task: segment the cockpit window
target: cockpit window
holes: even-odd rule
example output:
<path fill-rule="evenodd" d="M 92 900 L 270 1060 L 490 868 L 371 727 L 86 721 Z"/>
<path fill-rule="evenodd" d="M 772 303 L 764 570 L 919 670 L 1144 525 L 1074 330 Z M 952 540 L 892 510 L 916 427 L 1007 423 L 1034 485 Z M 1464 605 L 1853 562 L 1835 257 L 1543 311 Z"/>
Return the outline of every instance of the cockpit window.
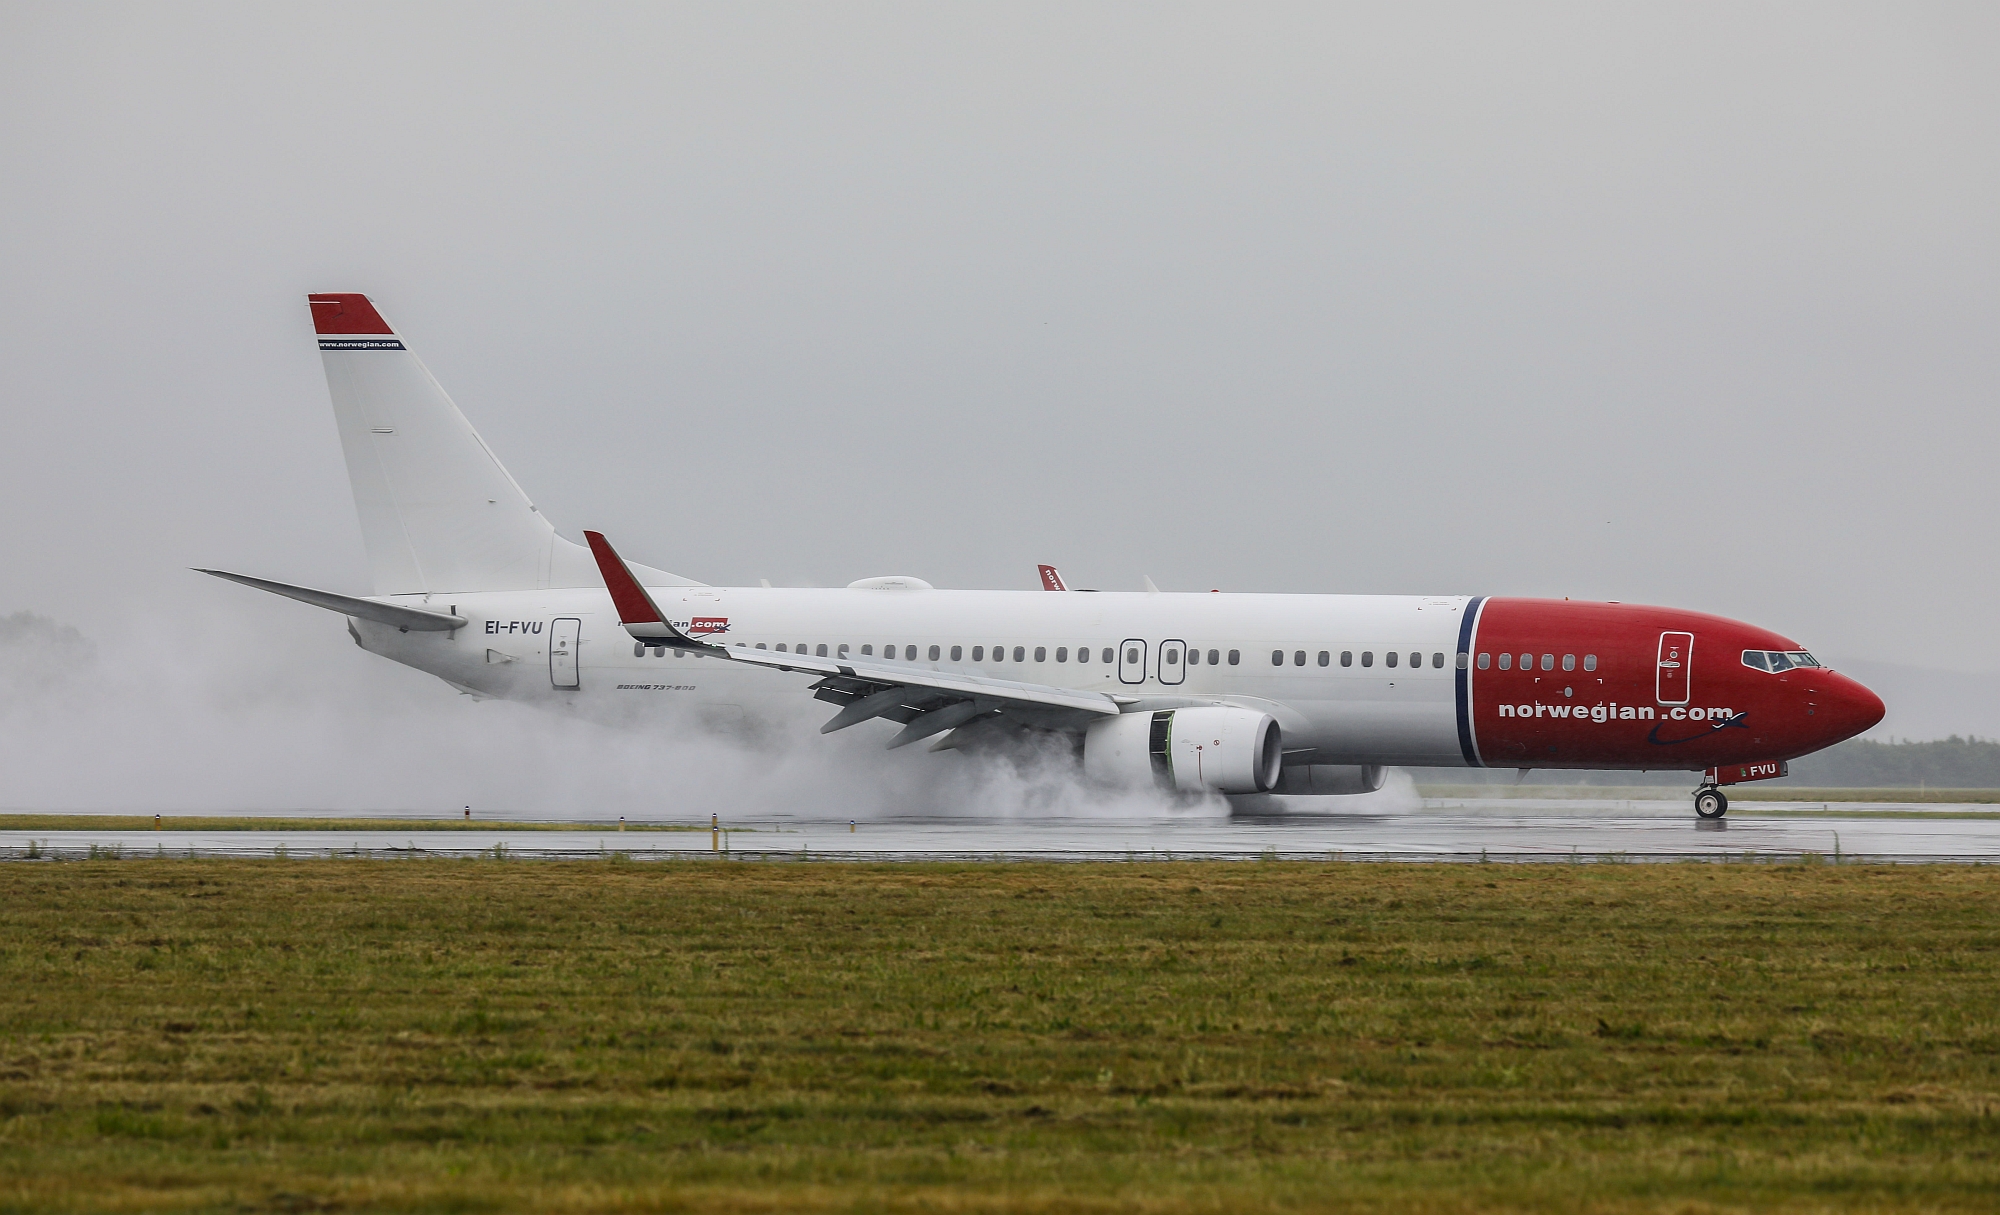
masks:
<path fill-rule="evenodd" d="M 1742 656 L 1743 664 L 1755 669 L 1778 673 L 1797 668 L 1818 668 L 1821 664 L 1807 651 L 1782 652 L 1745 650 Z"/>

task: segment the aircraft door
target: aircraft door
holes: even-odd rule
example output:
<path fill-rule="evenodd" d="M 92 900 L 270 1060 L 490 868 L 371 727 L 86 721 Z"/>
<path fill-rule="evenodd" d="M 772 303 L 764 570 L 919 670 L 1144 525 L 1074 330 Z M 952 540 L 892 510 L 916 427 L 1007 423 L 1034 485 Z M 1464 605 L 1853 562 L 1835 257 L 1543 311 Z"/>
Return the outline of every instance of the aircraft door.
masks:
<path fill-rule="evenodd" d="M 1685 632 L 1662 632 L 1658 651 L 1656 697 L 1659 703 L 1670 705 L 1686 705 L 1690 699 L 1690 671 L 1693 634 Z"/>
<path fill-rule="evenodd" d="M 574 689 L 580 686 L 577 652 L 581 620 L 573 618 L 559 618 L 552 622 L 550 646 L 550 674 L 552 686 L 559 689 Z"/>
<path fill-rule="evenodd" d="M 1179 640 L 1168 640 L 1160 643 L 1157 657 L 1156 672 L 1161 684 L 1177 685 L 1183 682 L 1184 668 L 1185 644 Z"/>
<path fill-rule="evenodd" d="M 1146 675 L 1146 659 L 1147 643 L 1137 639 L 1127 639 L 1120 646 L 1118 670 L 1121 682 L 1128 684 L 1138 684 L 1144 682 Z"/>

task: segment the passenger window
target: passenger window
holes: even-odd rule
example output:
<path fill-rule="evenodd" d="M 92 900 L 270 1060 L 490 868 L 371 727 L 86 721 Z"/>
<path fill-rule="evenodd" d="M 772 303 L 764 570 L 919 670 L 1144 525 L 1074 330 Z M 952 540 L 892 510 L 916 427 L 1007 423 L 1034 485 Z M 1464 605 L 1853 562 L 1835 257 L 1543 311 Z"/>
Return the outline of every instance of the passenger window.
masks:
<path fill-rule="evenodd" d="M 824 643 L 819 643 L 815 649 L 815 655 L 821 657 L 828 656 L 828 646 Z"/>
<path fill-rule="evenodd" d="M 1140 651 L 1135 647 L 1127 650 L 1125 656 L 1125 660 L 1127 664 L 1136 666 L 1140 661 Z"/>
<path fill-rule="evenodd" d="M 1397 667 L 1399 660 L 1399 654 L 1393 651 L 1385 654 L 1385 666 L 1392 668 Z"/>
<path fill-rule="evenodd" d="M 1562 661 L 1562 669 L 1567 672 L 1575 670 L 1576 660 L 1575 655 L 1571 654 L 1564 654 Z"/>
<path fill-rule="evenodd" d="M 1100 662 L 1108 664 L 1114 661 L 1114 651 L 1112 647 L 1104 647 L 1101 652 Z"/>
<path fill-rule="evenodd" d="M 785 643 L 778 643 L 776 646 L 776 652 L 787 652 L 787 647 Z"/>
<path fill-rule="evenodd" d="M 1087 647 L 1078 647 L 1076 651 L 1076 661 L 1079 663 L 1088 663 L 1091 658 L 1091 650 Z"/>
<path fill-rule="evenodd" d="M 1004 662 L 1006 658 L 1006 650 L 1004 646 L 996 646 L 992 648 L 992 658 L 994 662 Z"/>
<path fill-rule="evenodd" d="M 837 649 L 837 656 L 841 658 L 848 658 L 850 648 L 849 643 L 840 643 Z"/>
<path fill-rule="evenodd" d="M 1240 651 L 1233 649 L 1228 652 L 1228 663 L 1231 665 L 1238 665 L 1240 661 Z"/>
<path fill-rule="evenodd" d="M 1162 656 L 1163 662 L 1170 666 L 1176 664 L 1180 661 L 1180 652 L 1178 649 L 1170 648 Z"/>
<path fill-rule="evenodd" d="M 1422 656 L 1420 652 L 1412 652 L 1409 657 L 1409 665 L 1413 668 L 1421 668 L 1422 664 Z"/>
<path fill-rule="evenodd" d="M 762 642 L 760 642 L 755 644 L 755 648 L 762 650 L 766 650 L 769 648 L 767 644 Z"/>
<path fill-rule="evenodd" d="M 1294 665 L 1303 667 L 1306 664 L 1307 656 L 1304 650 L 1294 652 Z"/>
<path fill-rule="evenodd" d="M 1498 664 L 1499 670 L 1506 671 L 1511 669 L 1513 657 L 1511 653 L 1503 653 L 1499 657 Z"/>
<path fill-rule="evenodd" d="M 1583 662 L 1583 669 L 1587 672 L 1594 672 L 1597 668 L 1597 656 L 1593 654 L 1585 654 Z"/>
<path fill-rule="evenodd" d="M 1025 647 L 1015 646 L 1013 652 L 1013 661 L 1017 662 L 1021 662 L 1025 661 Z"/>
<path fill-rule="evenodd" d="M 1436 651 L 1433 655 L 1432 665 L 1434 669 L 1441 669 L 1444 665 L 1444 654 Z M 1459 666 L 1462 670 L 1465 664 L 1465 657 L 1462 653 L 1460 656 Z"/>
<path fill-rule="evenodd" d="M 1068 647 L 1058 647 L 1055 652 L 1056 662 L 1065 664 L 1068 660 Z"/>
<path fill-rule="evenodd" d="M 1321 667 L 1326 667 L 1330 665 L 1331 657 L 1330 652 L 1326 651 L 1319 651 L 1317 657 L 1317 664 Z"/>
<path fill-rule="evenodd" d="M 1554 655 L 1544 653 L 1541 658 L 1541 669 L 1545 671 L 1553 670 L 1554 665 Z"/>
<path fill-rule="evenodd" d="M 1196 648 L 1190 648 L 1187 652 L 1187 663 L 1190 665 L 1199 665 L 1201 658 L 1200 650 Z"/>
<path fill-rule="evenodd" d="M 954 662 L 961 661 L 963 653 L 963 646 L 955 645 L 950 648 L 950 660 Z"/>
<path fill-rule="evenodd" d="M 1271 661 L 1274 666 L 1283 666 L 1283 654 L 1282 650 L 1274 650 L 1271 654 Z"/>
<path fill-rule="evenodd" d="M 1353 659 L 1353 651 L 1342 651 L 1340 657 L 1340 665 L 1343 667 L 1351 667 Z"/>
<path fill-rule="evenodd" d="M 984 661 L 985 648 L 983 646 L 974 646 L 971 652 L 971 660 L 976 663 Z"/>
<path fill-rule="evenodd" d="M 904 657 L 906 661 L 914 661 L 917 656 L 917 647 L 914 645 L 905 646 Z"/>
<path fill-rule="evenodd" d="M 1481 670 L 1489 669 L 1491 656 L 1489 652 L 1481 652 L 1477 658 L 1477 668 Z M 1504 664 L 1506 656 L 1502 655 Z"/>
<path fill-rule="evenodd" d="M 1219 651 L 1212 649 L 1207 652 L 1207 661 L 1209 665 L 1217 665 L 1219 657 Z"/>
<path fill-rule="evenodd" d="M 1046 647 L 1036 647 L 1034 654 L 1034 660 L 1039 663 L 1047 661 L 1047 651 Z"/>
<path fill-rule="evenodd" d="M 1363 668 L 1368 668 L 1372 667 L 1374 658 L 1373 653 L 1369 651 L 1363 651 L 1361 654 L 1361 664 Z"/>
<path fill-rule="evenodd" d="M 1459 652 L 1457 656 L 1456 667 L 1459 670 L 1467 670 L 1470 664 L 1470 655 L 1466 652 Z"/>
<path fill-rule="evenodd" d="M 931 645 L 928 649 L 928 659 L 932 661 L 940 660 L 941 652 L 939 645 Z"/>

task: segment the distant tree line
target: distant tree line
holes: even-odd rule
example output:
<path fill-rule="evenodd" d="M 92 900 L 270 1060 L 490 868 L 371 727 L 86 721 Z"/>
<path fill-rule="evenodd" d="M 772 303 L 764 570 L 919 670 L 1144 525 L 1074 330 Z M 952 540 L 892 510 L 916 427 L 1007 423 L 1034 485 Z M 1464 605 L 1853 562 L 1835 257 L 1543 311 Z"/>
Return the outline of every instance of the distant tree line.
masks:
<path fill-rule="evenodd" d="M 1855 739 L 1791 762 L 1786 784 L 1825 787 L 1879 787 L 2000 788 L 2000 741 L 1953 735 L 1941 740 L 1915 742 L 1906 740 L 1885 742 Z"/>

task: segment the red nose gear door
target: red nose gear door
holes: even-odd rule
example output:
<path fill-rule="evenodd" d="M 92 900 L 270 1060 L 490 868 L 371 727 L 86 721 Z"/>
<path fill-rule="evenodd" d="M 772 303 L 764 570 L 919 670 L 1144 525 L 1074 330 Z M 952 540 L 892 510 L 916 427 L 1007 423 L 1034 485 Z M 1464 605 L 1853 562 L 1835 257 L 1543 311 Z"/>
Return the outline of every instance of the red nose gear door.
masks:
<path fill-rule="evenodd" d="M 1656 697 L 1659 703 L 1669 705 L 1683 705 L 1688 703 L 1690 695 L 1690 663 L 1694 635 L 1686 632 L 1663 632 L 1660 636 L 1657 665 L 1657 686 Z"/>

